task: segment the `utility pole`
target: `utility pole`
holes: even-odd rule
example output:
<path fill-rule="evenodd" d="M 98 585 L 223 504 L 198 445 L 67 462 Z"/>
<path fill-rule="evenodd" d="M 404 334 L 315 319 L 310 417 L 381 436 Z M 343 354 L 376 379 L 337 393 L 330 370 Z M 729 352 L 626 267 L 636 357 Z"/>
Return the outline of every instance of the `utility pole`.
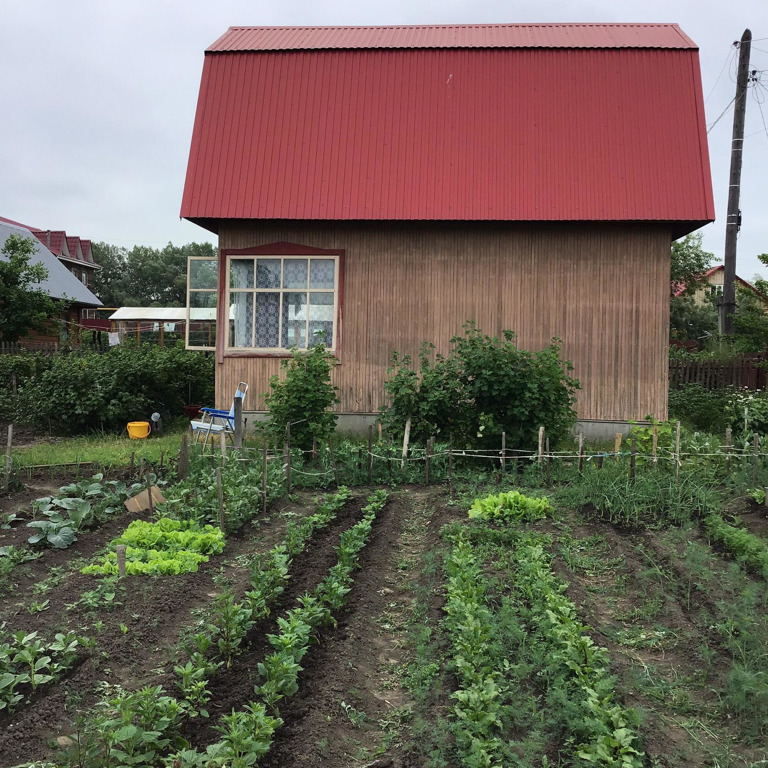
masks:
<path fill-rule="evenodd" d="M 723 293 L 719 308 L 719 330 L 722 335 L 733 335 L 734 330 L 733 316 L 736 308 L 735 297 L 735 280 L 738 231 L 740 227 L 740 187 L 747 92 L 749 80 L 749 63 L 752 37 L 750 29 L 745 29 L 739 45 L 739 56 L 733 127 L 728 201 L 726 227 L 724 259 L 724 278 Z"/>

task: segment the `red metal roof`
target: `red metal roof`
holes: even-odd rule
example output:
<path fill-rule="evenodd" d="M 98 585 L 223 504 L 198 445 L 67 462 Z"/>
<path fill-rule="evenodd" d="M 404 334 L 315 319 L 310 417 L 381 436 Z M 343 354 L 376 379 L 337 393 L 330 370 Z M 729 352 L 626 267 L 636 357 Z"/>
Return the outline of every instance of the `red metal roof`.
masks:
<path fill-rule="evenodd" d="M 695 44 L 676 24 L 490 24 L 484 25 L 397 26 L 377 27 L 232 27 L 207 50 L 211 52 L 243 51 L 397 48 L 526 48 L 530 47 L 559 48 L 696 48 Z"/>
<path fill-rule="evenodd" d="M 585 27 L 595 39 L 628 30 L 645 30 L 649 47 L 532 48 L 425 48 L 207 53 L 205 60 L 181 213 L 191 219 L 472 220 L 537 221 L 686 221 L 675 230 L 678 235 L 714 218 L 714 213 L 697 49 L 674 25 L 644 26 L 602 25 Z M 564 37 L 584 25 L 545 28 Z M 666 34 L 678 37 L 676 49 L 659 47 Z M 307 46 L 318 44 L 309 33 Z"/>

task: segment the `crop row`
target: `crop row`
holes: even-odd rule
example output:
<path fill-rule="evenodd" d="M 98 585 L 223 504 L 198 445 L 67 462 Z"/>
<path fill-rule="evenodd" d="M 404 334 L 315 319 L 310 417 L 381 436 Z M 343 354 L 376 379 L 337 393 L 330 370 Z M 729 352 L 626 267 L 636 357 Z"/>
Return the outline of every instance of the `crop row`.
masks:
<path fill-rule="evenodd" d="M 278 703 L 298 691 L 298 677 L 302 669 L 300 662 L 308 651 L 313 635 L 321 626 L 334 623 L 333 613 L 343 607 L 353 582 L 352 574 L 359 566 L 359 554 L 369 540 L 373 522 L 387 501 L 387 492 L 376 491 L 363 511 L 362 519 L 342 534 L 338 548 L 338 561 L 311 594 L 306 594 L 299 598 L 297 606 L 278 619 L 280 633 L 267 636 L 274 650 L 257 666 L 262 682 L 254 688 L 257 699 L 250 702 L 242 709 L 222 718 L 222 724 L 216 728 L 223 735 L 221 740 L 208 746 L 204 755 L 196 750 L 181 750 L 173 759 L 180 768 L 210 768 L 214 766 L 230 766 L 236 768 L 253 765 L 269 750 L 276 730 L 283 722 L 279 715 Z"/>
<path fill-rule="evenodd" d="M 704 528 L 710 538 L 734 556 L 735 560 L 747 569 L 752 571 L 768 580 L 768 548 L 763 540 L 742 528 L 737 528 L 726 523 L 719 514 L 710 514 L 703 519 Z"/>

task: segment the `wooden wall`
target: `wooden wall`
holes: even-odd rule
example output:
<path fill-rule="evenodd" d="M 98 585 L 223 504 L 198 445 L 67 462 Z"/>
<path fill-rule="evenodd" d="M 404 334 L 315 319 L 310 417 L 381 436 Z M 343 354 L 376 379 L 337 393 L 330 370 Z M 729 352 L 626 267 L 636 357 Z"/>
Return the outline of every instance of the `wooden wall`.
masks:
<path fill-rule="evenodd" d="M 648 413 L 665 420 L 667 412 L 668 303 L 670 230 L 663 225 L 522 225 L 489 223 L 221 222 L 220 248 L 239 248 L 283 241 L 331 249 L 346 249 L 340 364 L 334 376 L 341 400 L 340 413 L 374 413 L 384 405 L 383 382 L 392 351 L 415 354 L 424 339 L 447 351 L 449 338 L 460 332 L 464 322 L 473 319 L 484 332 L 495 336 L 505 328 L 516 331 L 521 348 L 540 349 L 555 335 L 563 339 L 563 356 L 572 361 L 582 386 L 577 405 L 581 419 L 620 420 L 643 419 Z M 280 360 L 265 358 L 226 358 L 217 368 L 217 404 L 229 408 L 238 380 L 250 382 L 247 410 L 264 410 L 261 394 L 268 389 L 268 378 L 279 370 Z"/>

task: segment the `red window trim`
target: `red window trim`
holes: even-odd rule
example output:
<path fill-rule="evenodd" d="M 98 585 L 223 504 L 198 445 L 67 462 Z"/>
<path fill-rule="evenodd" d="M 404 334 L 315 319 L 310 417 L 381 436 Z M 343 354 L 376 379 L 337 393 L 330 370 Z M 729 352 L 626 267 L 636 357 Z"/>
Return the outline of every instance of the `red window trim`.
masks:
<path fill-rule="evenodd" d="M 311 256 L 330 255 L 338 257 L 339 270 L 338 285 L 338 313 L 334 356 L 341 362 L 345 260 L 345 249 L 327 249 L 281 241 L 274 243 L 237 249 L 220 249 L 217 322 L 217 363 L 222 365 L 225 358 L 289 358 L 291 354 L 281 351 L 256 353 L 248 351 L 226 350 L 226 343 L 229 321 L 226 303 L 227 289 L 225 282 L 227 260 L 228 256 L 258 256 L 262 255 L 285 256 Z"/>

